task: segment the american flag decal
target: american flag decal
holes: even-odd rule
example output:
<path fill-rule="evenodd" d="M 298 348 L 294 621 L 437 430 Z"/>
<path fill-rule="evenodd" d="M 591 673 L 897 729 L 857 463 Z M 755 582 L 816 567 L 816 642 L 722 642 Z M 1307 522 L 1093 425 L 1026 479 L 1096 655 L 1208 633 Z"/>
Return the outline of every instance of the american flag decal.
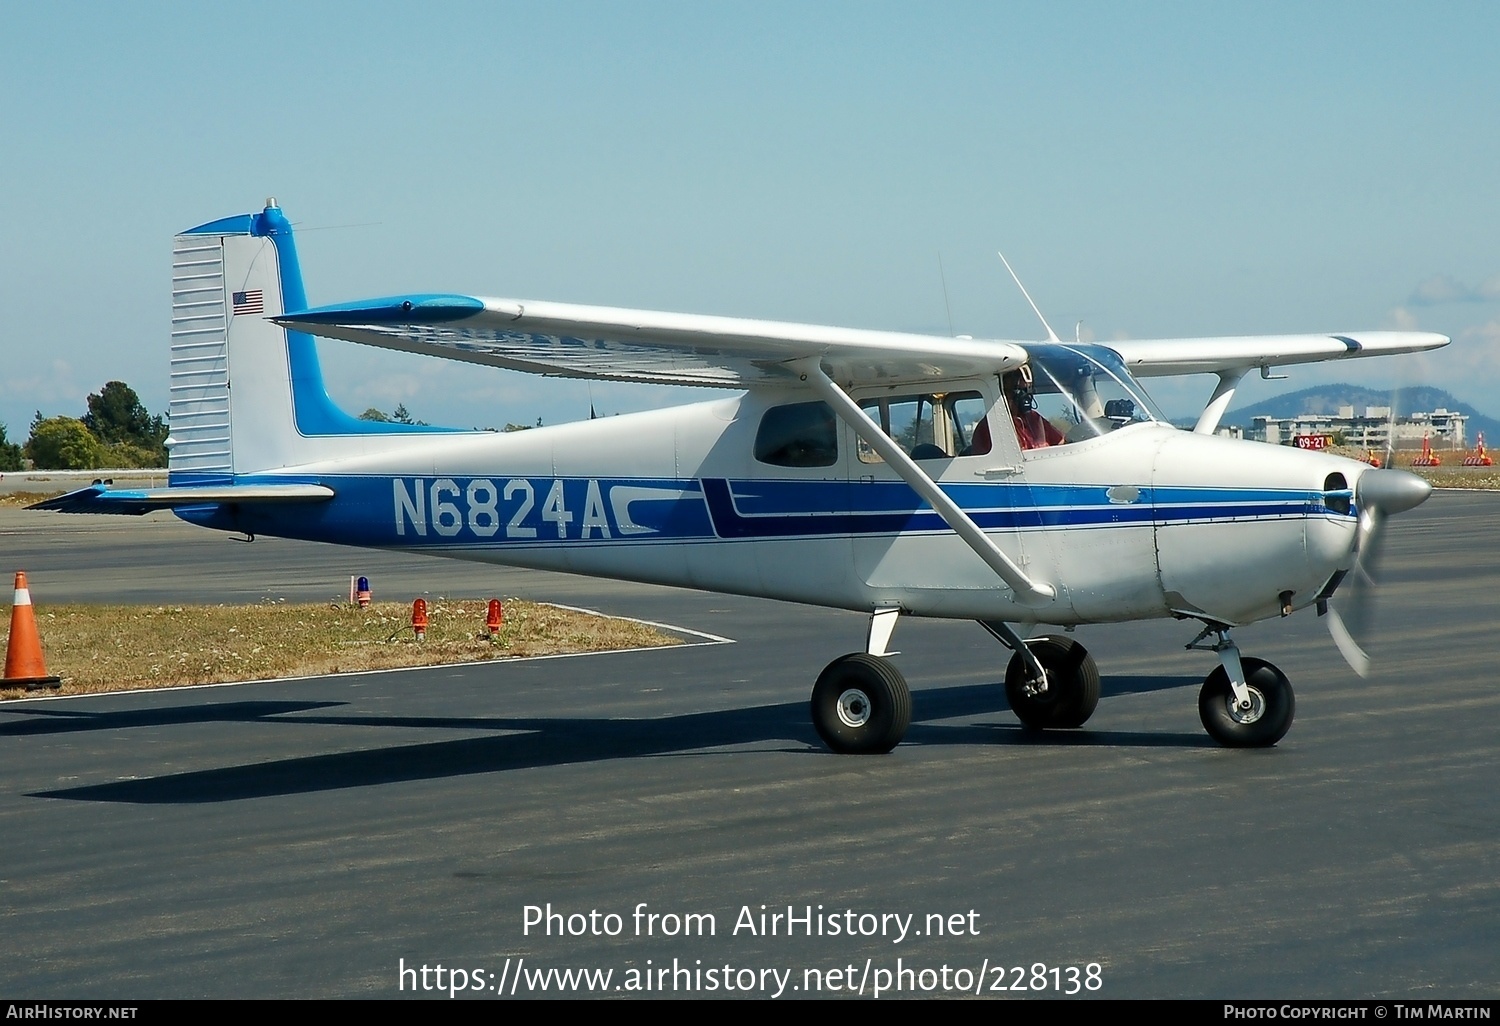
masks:
<path fill-rule="evenodd" d="M 234 315 L 259 314 L 264 313 L 263 291 L 258 289 L 232 293 L 232 309 Z"/>

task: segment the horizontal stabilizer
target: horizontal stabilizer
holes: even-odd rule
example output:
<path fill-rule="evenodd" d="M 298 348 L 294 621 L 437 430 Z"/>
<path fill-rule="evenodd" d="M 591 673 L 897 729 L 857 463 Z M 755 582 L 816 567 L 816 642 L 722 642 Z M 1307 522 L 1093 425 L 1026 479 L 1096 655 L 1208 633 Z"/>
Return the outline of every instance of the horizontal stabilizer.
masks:
<path fill-rule="evenodd" d="M 114 489 L 104 484 L 97 484 L 28 506 L 29 509 L 73 513 L 140 515 L 157 510 L 230 503 L 294 503 L 327 501 L 336 494 L 330 487 L 313 484 L 269 484 L 175 487 L 153 489 Z"/>

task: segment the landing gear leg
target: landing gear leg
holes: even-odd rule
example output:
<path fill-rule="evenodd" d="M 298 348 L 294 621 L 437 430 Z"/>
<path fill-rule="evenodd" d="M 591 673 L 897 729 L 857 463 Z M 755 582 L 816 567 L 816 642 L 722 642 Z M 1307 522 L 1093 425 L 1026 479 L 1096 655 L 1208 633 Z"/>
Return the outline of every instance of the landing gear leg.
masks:
<path fill-rule="evenodd" d="M 1275 666 L 1262 660 L 1241 656 L 1226 627 L 1210 625 L 1187 647 L 1213 651 L 1219 655 L 1220 665 L 1207 676 L 1199 696 L 1200 719 L 1210 736 L 1226 747 L 1270 747 L 1280 741 L 1290 728 L 1295 713 L 1295 699 L 1289 679 Z M 1212 632 L 1218 640 L 1210 645 L 1198 644 Z"/>

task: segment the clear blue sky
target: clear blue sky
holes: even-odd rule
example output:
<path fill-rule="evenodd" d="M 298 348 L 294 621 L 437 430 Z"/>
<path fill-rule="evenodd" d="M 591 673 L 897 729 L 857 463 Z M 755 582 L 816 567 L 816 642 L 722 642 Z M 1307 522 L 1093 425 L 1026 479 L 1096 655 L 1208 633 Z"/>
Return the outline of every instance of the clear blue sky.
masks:
<path fill-rule="evenodd" d="M 993 254 L 1003 248 L 1060 334 L 1080 320 L 1095 339 L 1416 326 L 1453 335 L 1451 349 L 1430 357 L 1294 371 L 1289 382 L 1247 384 L 1242 402 L 1340 377 L 1383 386 L 1404 375 L 1446 387 L 1495 416 L 1500 388 L 1500 5 L 1347 3 L 735 4 L 26 3 L 4 0 L 0 47 L 0 357 L 0 419 L 22 438 L 33 412 L 82 414 L 85 395 L 112 378 L 130 382 L 153 411 L 165 410 L 170 238 L 177 230 L 278 199 L 298 227 L 310 301 L 322 304 L 401 291 L 450 291 L 947 333 L 940 254 L 956 332 L 1033 339 L 1040 329 Z M 676 391 L 554 382 L 324 342 L 332 392 L 353 411 L 404 402 L 415 416 L 467 426 L 573 418 L 678 401 Z M 1170 413 L 1196 411 L 1212 382 L 1152 386 Z"/>

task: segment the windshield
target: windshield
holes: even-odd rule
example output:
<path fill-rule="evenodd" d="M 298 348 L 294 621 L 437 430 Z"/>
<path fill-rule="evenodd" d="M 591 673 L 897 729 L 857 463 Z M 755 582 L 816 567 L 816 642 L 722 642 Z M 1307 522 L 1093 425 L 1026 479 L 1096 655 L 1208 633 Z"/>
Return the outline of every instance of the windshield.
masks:
<path fill-rule="evenodd" d="M 1100 436 L 1135 423 L 1166 422 L 1164 417 L 1130 374 L 1117 354 L 1101 346 L 1087 345 L 1045 344 L 1026 346 L 1030 359 L 1032 401 L 1036 411 L 1067 444 Z M 1050 444 L 1062 444 L 1054 439 Z"/>

